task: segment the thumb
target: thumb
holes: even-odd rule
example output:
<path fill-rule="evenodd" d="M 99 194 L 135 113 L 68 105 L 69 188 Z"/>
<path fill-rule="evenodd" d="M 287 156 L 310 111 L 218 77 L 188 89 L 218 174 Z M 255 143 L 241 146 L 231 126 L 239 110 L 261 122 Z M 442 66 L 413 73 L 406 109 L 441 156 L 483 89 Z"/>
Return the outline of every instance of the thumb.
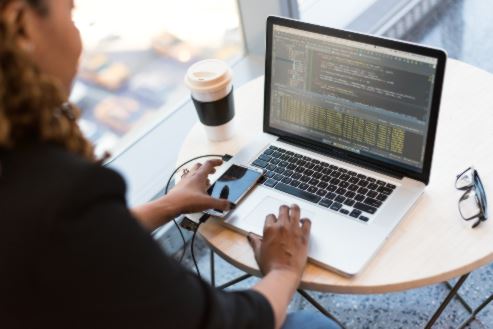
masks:
<path fill-rule="evenodd" d="M 235 208 L 235 205 L 231 203 L 226 199 L 218 199 L 210 197 L 209 198 L 208 203 L 210 207 L 211 208 L 221 210 L 231 210 Z"/>
<path fill-rule="evenodd" d="M 260 252 L 262 241 L 260 237 L 252 233 L 247 234 L 247 238 L 254 252 L 255 258 L 257 262 L 258 264 L 259 262 Z"/>

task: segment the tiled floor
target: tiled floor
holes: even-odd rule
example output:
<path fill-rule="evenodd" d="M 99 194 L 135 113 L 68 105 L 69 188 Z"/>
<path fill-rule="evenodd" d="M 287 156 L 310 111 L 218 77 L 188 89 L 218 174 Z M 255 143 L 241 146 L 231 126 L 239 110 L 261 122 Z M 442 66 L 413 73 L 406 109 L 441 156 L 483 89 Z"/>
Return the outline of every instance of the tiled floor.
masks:
<path fill-rule="evenodd" d="M 411 41 L 424 43 L 446 49 L 450 57 L 462 60 L 493 73 L 493 20 L 490 16 L 493 12 L 493 0 L 449 0 L 424 23 L 406 38 Z M 345 295 L 312 293 L 323 305 L 335 315 L 349 328 L 422 328 L 448 292 L 443 284 L 397 293 L 381 295 Z M 493 266 L 486 266 L 473 273 L 460 291 L 471 306 L 476 307 L 493 292 Z M 466 318 L 467 313 L 457 300 L 453 300 L 434 328 L 456 328 Z M 243 273 L 216 256 L 216 271 L 218 285 Z M 483 310 L 468 328 L 493 328 L 493 303 Z M 199 265 L 205 278 L 209 278 L 209 258 L 208 248 L 199 241 L 196 247 L 199 258 Z M 291 311 L 302 309 L 313 309 L 300 296 L 296 296 L 289 307 Z M 234 289 L 249 288 L 257 279 L 250 279 L 235 286 Z M 188 255 L 185 259 L 186 266 L 192 268 L 191 260 Z"/>

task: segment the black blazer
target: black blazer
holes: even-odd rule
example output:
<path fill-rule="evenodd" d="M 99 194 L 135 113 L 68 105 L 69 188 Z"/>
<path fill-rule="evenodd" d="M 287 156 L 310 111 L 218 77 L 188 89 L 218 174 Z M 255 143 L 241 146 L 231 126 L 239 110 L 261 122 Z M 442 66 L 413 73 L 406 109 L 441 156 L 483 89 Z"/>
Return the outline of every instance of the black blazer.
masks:
<path fill-rule="evenodd" d="M 98 165 L 90 163 L 54 145 L 36 144 L 9 151 L 0 150 L 0 328 L 274 328 L 272 308 L 264 297 L 252 291 L 228 293 L 215 290 L 164 253 L 160 247 L 132 216 L 126 206 L 124 181 L 117 173 Z"/>

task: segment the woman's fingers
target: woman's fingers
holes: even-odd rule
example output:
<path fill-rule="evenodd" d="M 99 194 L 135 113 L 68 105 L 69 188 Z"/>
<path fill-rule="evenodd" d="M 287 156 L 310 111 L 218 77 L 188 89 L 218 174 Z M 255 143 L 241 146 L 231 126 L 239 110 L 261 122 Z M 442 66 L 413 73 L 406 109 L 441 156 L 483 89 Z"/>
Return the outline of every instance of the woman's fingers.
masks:
<path fill-rule="evenodd" d="M 220 166 L 223 162 L 222 160 L 218 159 L 216 160 L 209 160 L 204 163 L 197 172 L 198 173 L 204 176 L 207 176 L 211 174 L 215 171 L 215 167 Z"/>
<path fill-rule="evenodd" d="M 310 235 L 311 227 L 312 225 L 311 220 L 308 219 L 308 218 L 304 218 L 299 221 L 303 224 L 302 225 L 301 227 L 304 235 L 307 239 Z"/>
<path fill-rule="evenodd" d="M 289 207 L 285 205 L 281 205 L 283 206 L 280 206 L 279 211 L 278 222 L 283 225 L 289 223 L 290 219 L 289 218 Z"/>
<path fill-rule="evenodd" d="M 290 206 L 290 211 L 289 215 L 291 220 L 291 224 L 294 226 L 299 226 L 300 214 L 300 209 L 298 205 L 294 204 Z"/>
<path fill-rule="evenodd" d="M 216 209 L 224 211 L 234 208 L 234 205 L 231 203 L 226 199 L 218 199 L 210 197 L 208 197 L 206 201 L 207 205 L 205 205 L 206 208 L 211 209 Z"/>
<path fill-rule="evenodd" d="M 259 263 L 260 257 L 261 244 L 262 242 L 261 238 L 256 235 L 252 233 L 247 234 L 247 238 L 254 252 L 255 258 L 257 261 L 257 263 Z"/>

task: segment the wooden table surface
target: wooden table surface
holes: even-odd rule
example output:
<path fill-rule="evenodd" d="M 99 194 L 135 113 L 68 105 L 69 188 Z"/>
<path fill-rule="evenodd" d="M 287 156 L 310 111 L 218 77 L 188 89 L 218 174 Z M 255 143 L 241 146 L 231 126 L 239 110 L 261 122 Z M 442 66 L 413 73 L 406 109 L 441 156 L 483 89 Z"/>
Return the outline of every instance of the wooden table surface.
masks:
<path fill-rule="evenodd" d="M 493 261 L 493 219 L 486 221 L 474 230 L 459 215 L 457 203 L 461 193 L 454 188 L 455 175 L 472 164 L 478 171 L 490 197 L 493 192 L 493 166 L 492 162 L 493 128 L 493 75 L 462 62 L 450 59 L 448 62 L 441 107 L 430 183 L 424 193 L 365 269 L 355 277 L 347 278 L 309 263 L 304 273 L 300 288 L 329 292 L 366 294 L 399 291 L 442 282 L 474 270 Z M 258 78 L 239 88 L 235 94 L 237 133 L 232 140 L 217 143 L 209 142 L 201 125 L 197 123 L 184 141 L 179 158 L 179 163 L 198 155 L 211 153 L 222 154 L 235 154 L 262 130 L 263 92 L 263 78 Z M 258 269 L 246 237 L 223 226 L 219 220 L 213 218 L 200 228 L 200 233 L 214 251 L 233 265 L 250 274 L 259 275 Z"/>

